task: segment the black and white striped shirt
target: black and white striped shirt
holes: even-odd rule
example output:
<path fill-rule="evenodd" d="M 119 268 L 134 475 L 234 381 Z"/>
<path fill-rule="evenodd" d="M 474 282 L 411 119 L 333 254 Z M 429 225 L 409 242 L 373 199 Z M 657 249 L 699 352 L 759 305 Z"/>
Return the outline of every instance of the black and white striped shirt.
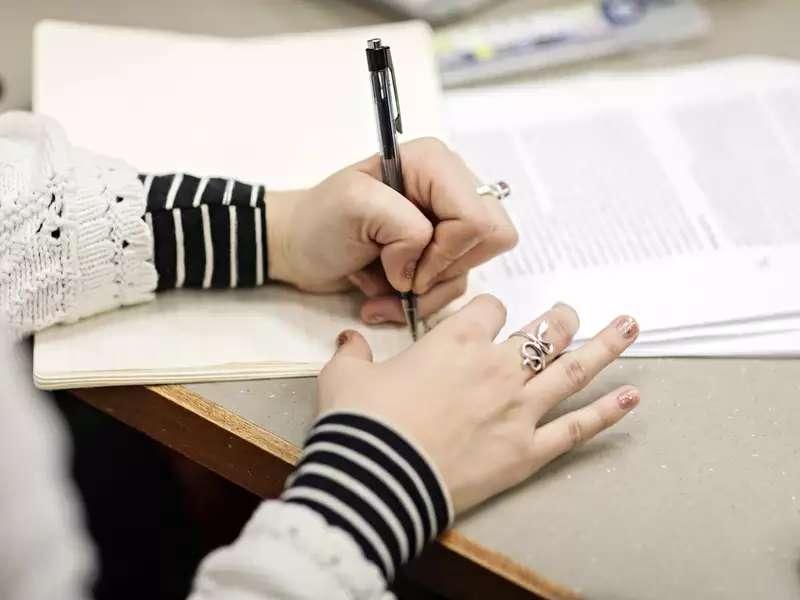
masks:
<path fill-rule="evenodd" d="M 153 255 L 158 278 L 158 290 L 187 287 L 196 288 L 229 288 L 261 286 L 268 278 L 267 224 L 264 185 L 243 183 L 234 179 L 199 177 L 179 173 L 160 175 L 144 174 L 138 175 L 145 188 L 147 210 L 144 217 L 153 232 Z"/>
<path fill-rule="evenodd" d="M 449 526 L 453 518 L 453 509 L 443 483 L 419 450 L 397 431 L 371 417 L 351 412 L 337 411 L 325 415 L 316 422 L 307 437 L 302 458 L 287 482 L 287 487 L 281 497 L 286 502 L 304 505 L 319 513 L 332 525 L 347 531 L 361 548 L 366 558 L 376 564 L 389 581 L 393 578 L 399 566 L 419 555 L 425 545 Z"/>

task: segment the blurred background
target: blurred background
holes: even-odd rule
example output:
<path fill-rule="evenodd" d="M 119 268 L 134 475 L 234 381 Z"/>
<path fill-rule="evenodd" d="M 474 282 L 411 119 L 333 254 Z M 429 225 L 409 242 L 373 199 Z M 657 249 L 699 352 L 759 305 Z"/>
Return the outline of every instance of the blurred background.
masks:
<path fill-rule="evenodd" d="M 605 60 L 598 66 L 624 69 L 684 62 L 696 57 L 701 50 L 705 60 L 737 54 L 764 52 L 760 34 L 769 30 L 771 55 L 792 57 L 797 44 L 798 23 L 784 17 L 786 5 L 797 4 L 791 0 L 703 0 L 696 2 L 653 0 L 226 0 L 146 0 L 135 2 L 116 0 L 1 0 L 0 5 L 0 111 L 31 106 L 32 28 L 37 21 L 47 18 L 238 37 L 256 36 L 362 25 L 419 17 L 431 21 L 437 29 L 441 63 L 450 67 L 442 76 L 446 85 L 474 84 L 474 78 L 500 80 L 529 78 L 533 67 L 544 76 L 553 74 L 552 63 L 562 65 L 583 58 L 565 70 L 579 72 L 587 67 L 584 59 L 597 57 L 597 48 L 588 48 L 570 38 L 550 51 L 565 29 L 582 32 L 599 25 L 579 10 L 602 5 L 619 22 L 641 19 L 644 26 L 630 35 L 619 30 L 609 52 L 617 44 L 625 56 Z M 472 58 L 470 73 L 455 73 L 453 59 L 464 56 L 457 46 L 466 47 Z M 502 74 L 509 66 L 483 60 L 490 54 L 501 58 L 503 47 L 515 49 L 510 73 Z M 473 68 L 481 62 L 493 63 L 485 70 Z M 714 27 L 715 35 L 708 35 L 709 28 Z M 541 50 L 549 45 L 544 57 Z M 539 55 L 529 51 L 534 46 Z"/>

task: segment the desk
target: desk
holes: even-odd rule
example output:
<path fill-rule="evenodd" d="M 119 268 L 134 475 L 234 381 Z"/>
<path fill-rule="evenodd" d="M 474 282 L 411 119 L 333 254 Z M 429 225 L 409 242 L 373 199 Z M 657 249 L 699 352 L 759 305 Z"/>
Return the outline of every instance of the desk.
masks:
<path fill-rule="evenodd" d="M 604 390 L 628 381 L 641 387 L 644 403 L 612 431 L 553 463 L 533 479 L 459 519 L 454 528 L 416 564 L 413 574 L 450 597 L 513 597 L 641 599 L 650 598 L 767 598 L 774 600 L 800 597 L 800 361 L 730 360 L 625 359 L 610 368 L 585 392 L 570 400 L 565 409 L 575 406 Z M 298 447 L 314 413 L 314 381 L 307 379 L 74 391 L 75 395 L 264 498 L 276 495 L 299 452 Z M 721 0 L 708 3 L 714 16 L 714 33 L 707 39 L 672 48 L 596 61 L 593 68 L 638 69 L 745 53 L 763 53 L 800 58 L 800 2 Z M 364 23 L 374 19 L 374 13 L 350 8 L 344 19 L 334 11 L 315 11 L 308 28 Z M 532 2 L 515 1 L 496 8 L 491 14 L 506 14 Z M 582 71 L 587 66 L 571 66 L 542 76 Z"/>

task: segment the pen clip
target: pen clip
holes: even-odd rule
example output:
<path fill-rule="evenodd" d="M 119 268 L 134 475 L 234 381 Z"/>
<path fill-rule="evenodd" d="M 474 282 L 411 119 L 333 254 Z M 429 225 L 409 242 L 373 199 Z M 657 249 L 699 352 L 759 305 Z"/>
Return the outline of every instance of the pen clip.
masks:
<path fill-rule="evenodd" d="M 402 124 L 399 99 L 396 81 L 396 77 L 391 54 L 390 48 L 386 47 L 386 52 L 388 67 L 392 82 L 393 99 L 396 109 L 396 115 L 394 123 L 397 133 L 402 133 Z"/>

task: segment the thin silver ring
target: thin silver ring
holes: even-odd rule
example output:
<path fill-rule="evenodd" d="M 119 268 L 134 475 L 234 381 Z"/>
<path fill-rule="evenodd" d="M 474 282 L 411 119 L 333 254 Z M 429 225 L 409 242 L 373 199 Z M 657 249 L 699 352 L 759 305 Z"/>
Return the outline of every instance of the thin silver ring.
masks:
<path fill-rule="evenodd" d="M 510 195 L 511 191 L 509 184 L 501 180 L 496 181 L 496 182 L 489 184 L 484 183 L 477 186 L 476 189 L 476 193 L 480 196 L 489 195 L 500 201 L 506 198 Z"/>
<path fill-rule="evenodd" d="M 513 333 L 508 337 L 521 337 L 526 340 L 520 348 L 520 353 L 522 357 L 522 366 L 530 368 L 535 375 L 540 372 L 547 366 L 547 358 L 554 353 L 555 349 L 553 344 L 544 340 L 543 337 L 549 328 L 549 322 L 544 318 L 539 324 L 535 334 L 531 334 L 521 329 Z"/>

